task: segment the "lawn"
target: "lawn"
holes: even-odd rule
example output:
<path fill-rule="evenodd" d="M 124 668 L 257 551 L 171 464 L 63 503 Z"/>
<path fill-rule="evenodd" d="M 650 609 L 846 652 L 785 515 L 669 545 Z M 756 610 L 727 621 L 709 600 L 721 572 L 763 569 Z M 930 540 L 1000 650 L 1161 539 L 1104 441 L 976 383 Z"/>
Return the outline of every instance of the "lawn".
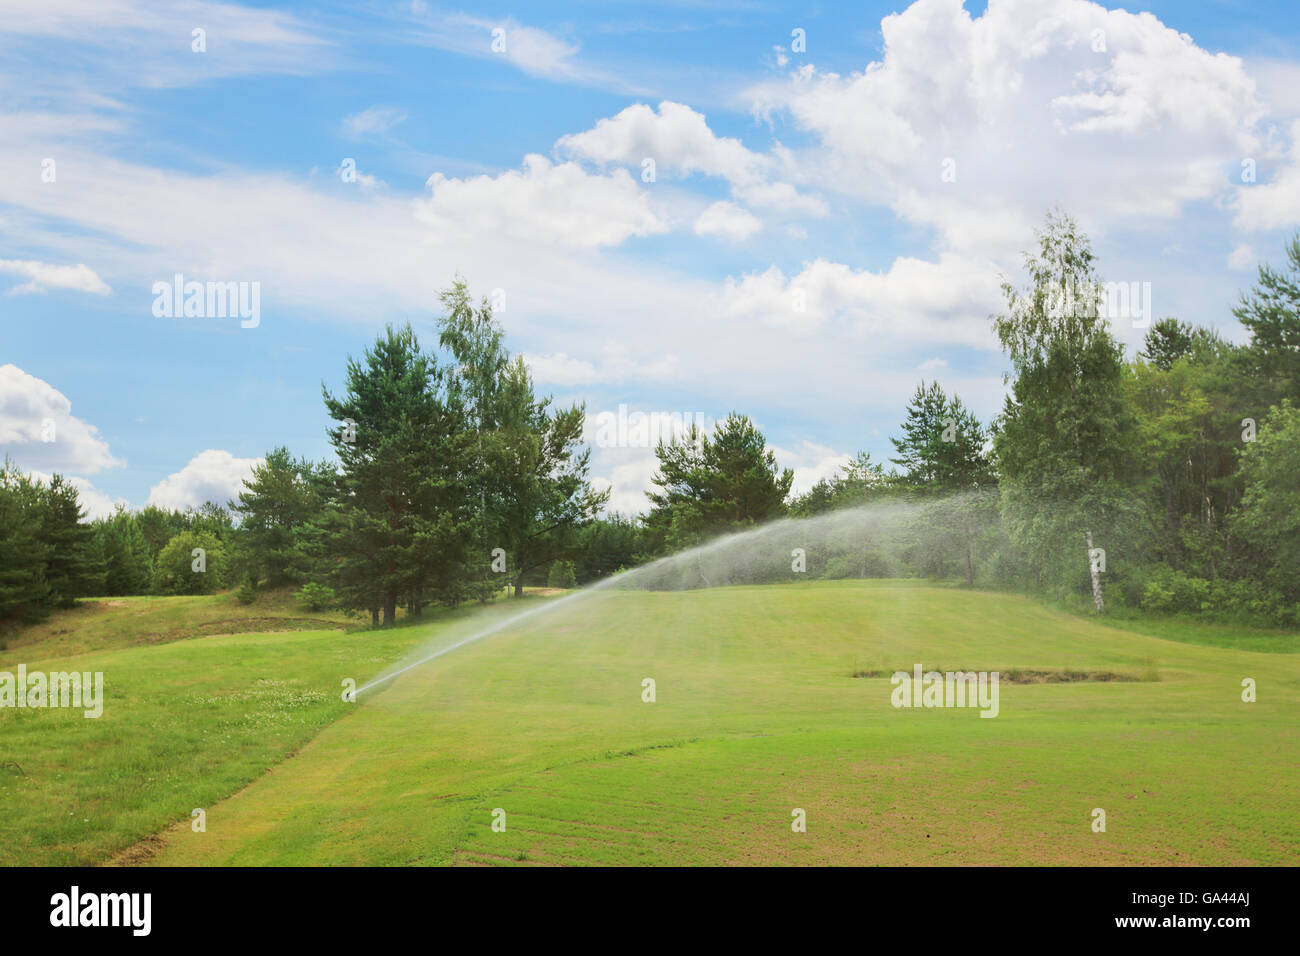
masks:
<path fill-rule="evenodd" d="M 209 637 L 83 655 L 78 669 L 104 669 L 110 689 L 105 715 L 98 722 L 59 712 L 0 712 L 0 764 L 15 753 L 27 776 L 0 770 L 0 828 L 5 862 L 117 862 L 192 865 L 255 864 L 1297 864 L 1300 655 L 1203 644 L 1235 641 L 1227 629 L 1177 641 L 1095 623 L 1020 597 L 893 581 L 816 583 L 679 592 L 602 591 L 416 667 L 347 705 L 338 699 L 342 676 L 364 682 L 404 655 L 410 660 L 469 634 L 476 615 L 509 612 L 466 610 L 428 624 L 370 633 L 313 632 Z M 1002 684 L 999 717 L 982 720 L 974 709 L 894 709 L 889 678 L 852 675 L 910 669 L 916 662 L 935 669 L 1077 671 L 1127 676 L 1127 681 Z M 1256 680 L 1258 702 L 1242 702 L 1242 679 Z M 192 832 L 188 814 L 206 809 L 206 832 Z M 1091 830 L 1093 808 L 1106 810 L 1106 832 Z M 656 702 L 641 701 L 644 678 L 656 680 Z M 790 828 L 794 810 L 806 813 L 807 833 Z M 491 828 L 496 810 L 504 811 L 505 832 Z"/>

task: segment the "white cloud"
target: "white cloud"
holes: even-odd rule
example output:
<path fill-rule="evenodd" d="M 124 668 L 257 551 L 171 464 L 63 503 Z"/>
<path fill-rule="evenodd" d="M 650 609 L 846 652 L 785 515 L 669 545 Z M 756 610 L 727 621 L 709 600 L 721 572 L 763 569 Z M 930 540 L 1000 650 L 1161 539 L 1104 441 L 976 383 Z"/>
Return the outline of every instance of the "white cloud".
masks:
<path fill-rule="evenodd" d="M 610 499 L 606 506 L 606 512 L 633 515 L 647 512 L 650 506 L 645 492 L 655 489 L 651 481 L 659 466 L 653 448 L 637 448 L 593 448 L 592 473 L 592 483 L 596 490 L 610 489 Z"/>
<path fill-rule="evenodd" d="M 647 196 L 625 170 L 615 170 L 608 176 L 592 175 L 573 162 L 554 165 L 538 154 L 527 155 L 521 171 L 509 171 L 495 177 L 483 176 L 467 179 L 450 179 L 436 172 L 428 181 L 432 195 L 423 208 L 424 218 L 448 229 L 462 228 L 464 223 L 473 222 L 477 230 L 541 242 L 560 242 L 569 246 L 588 248 L 618 244 L 630 237 L 662 233 L 669 228 L 650 207 Z"/>
<path fill-rule="evenodd" d="M 709 127 L 705 116 L 680 103 L 665 101 L 660 103 L 658 113 L 647 104 L 633 104 L 611 118 L 601 118 L 591 130 L 562 137 L 555 143 L 558 152 L 599 163 L 639 166 L 644 158 L 654 158 L 657 173 L 683 176 L 696 173 L 720 177 L 735 183 L 756 183 L 762 181 L 772 162 L 769 158 L 751 151 L 735 138 L 716 136 Z"/>
<path fill-rule="evenodd" d="M 826 205 L 820 198 L 801 194 L 788 183 L 772 180 L 783 164 L 774 157 L 749 150 L 737 138 L 716 136 L 708 125 L 705 115 L 679 103 L 662 101 L 657 111 L 645 104 L 633 104 L 611 118 L 601 118 L 591 130 L 562 137 L 554 144 L 558 153 L 603 165 L 616 164 L 640 169 L 645 159 L 654 159 L 656 175 L 685 177 L 696 173 L 728 180 L 736 197 L 752 205 L 817 216 L 826 216 Z"/>
<path fill-rule="evenodd" d="M 0 273 L 14 274 L 27 277 L 29 281 L 10 288 L 6 294 L 44 293 L 50 289 L 68 289 L 102 295 L 111 294 L 111 289 L 94 271 L 84 264 L 78 264 L 74 266 L 56 265 L 30 260 L 10 260 L 0 259 Z"/>
<path fill-rule="evenodd" d="M 579 61 L 580 45 L 539 28 L 522 24 L 512 18 L 493 20 L 461 14 L 447 15 L 431 10 L 426 3 L 410 5 L 410 17 L 403 25 L 400 40 L 429 46 L 473 57 L 495 59 L 512 66 L 531 76 L 553 81 L 598 86 L 608 90 L 631 91 L 625 76 Z"/>
<path fill-rule="evenodd" d="M 264 463 L 264 459 L 236 458 L 226 451 L 209 449 L 197 455 L 181 470 L 168 476 L 150 489 L 147 504 L 165 508 L 184 510 L 189 507 L 198 507 L 208 501 L 222 505 L 235 498 L 243 489 L 243 479 L 250 477 L 254 467 Z"/>
<path fill-rule="evenodd" d="M 1227 267 L 1234 271 L 1245 271 L 1250 269 L 1255 265 L 1257 258 L 1251 246 L 1247 244 L 1241 244 L 1234 248 L 1227 259 Z"/>
<path fill-rule="evenodd" d="M 0 454 L 8 454 L 24 469 L 66 473 L 93 473 L 106 468 L 122 466 L 125 462 L 114 457 L 96 427 L 72 415 L 70 400 L 47 382 L 25 372 L 13 364 L 0 365 Z"/>
<path fill-rule="evenodd" d="M 730 201 L 718 201 L 709 206 L 694 222 L 694 232 L 698 235 L 716 235 L 732 241 L 742 241 L 761 229 L 762 225 L 761 221 L 747 210 Z"/>
<path fill-rule="evenodd" d="M 1290 150 L 1285 158 L 1279 158 L 1277 171 L 1271 181 L 1243 184 L 1236 187 L 1235 200 L 1237 212 L 1233 224 L 1236 228 L 1246 231 L 1266 230 L 1293 226 L 1300 222 L 1300 120 L 1290 125 Z"/>
<path fill-rule="evenodd" d="M 136 0 L 7 0 L 0 24 L 0 50 L 10 62 L 41 62 L 49 57 L 49 46 L 28 46 L 33 39 L 54 45 L 68 61 L 76 61 L 78 70 L 23 71 L 28 82 L 48 77 L 57 91 L 84 96 L 89 90 L 74 88 L 79 76 L 94 73 L 94 91 L 126 86 L 163 87 L 184 86 L 216 78 L 264 73 L 306 75 L 328 66 L 331 43 L 289 13 L 234 4 L 196 0 L 174 4 L 161 4 Z M 206 52 L 194 52 L 192 30 L 205 30 Z"/>
<path fill-rule="evenodd" d="M 394 107 L 374 106 L 365 110 L 345 117 L 341 124 L 342 133 L 349 138 L 359 139 L 386 134 L 406 120 L 408 114 L 403 110 Z"/>
<path fill-rule="evenodd" d="M 1003 0 L 974 20 L 958 0 L 921 0 L 883 20 L 884 55 L 864 70 L 843 76 L 804 65 L 785 81 L 759 83 L 748 93 L 757 115 L 773 120 L 785 115 L 817 142 L 794 153 L 795 184 L 811 182 L 891 209 L 906 220 L 936 228 L 941 247 L 998 258 L 1015 257 L 1032 225 L 1056 202 L 1079 212 L 1085 224 L 1177 216 L 1191 202 L 1227 195 L 1226 169 L 1259 145 L 1255 127 L 1262 114 L 1253 83 L 1238 57 L 1209 53 L 1151 15 L 1112 11 L 1085 0 Z M 1102 31 L 1105 50 L 1094 50 L 1094 31 Z M 945 159 L 956 178 L 945 182 Z"/>
<path fill-rule="evenodd" d="M 67 476 L 65 480 L 77 490 L 79 504 L 87 521 L 91 521 L 112 516 L 119 506 L 129 508 L 129 501 L 124 498 L 114 498 L 109 494 L 98 489 L 87 479 L 75 476 Z M 50 473 L 34 470 L 29 472 L 30 476 L 44 483 L 48 484 L 52 477 Z"/>
<path fill-rule="evenodd" d="M 804 494 L 820 480 L 833 478 L 854 459 L 852 455 L 836 452 L 833 448 L 804 439 L 794 449 L 787 449 L 776 446 L 771 447 L 779 468 L 791 468 L 794 472 L 791 494 Z"/>
<path fill-rule="evenodd" d="M 525 359 L 535 382 L 565 386 L 588 385 L 601 381 L 601 377 L 592 362 L 570 358 L 567 354 L 561 352 L 550 355 L 526 355 Z"/>
<path fill-rule="evenodd" d="M 679 377 L 679 357 L 674 353 L 656 349 L 652 352 L 630 349 L 625 343 L 607 340 L 600 344 L 593 343 L 595 360 L 576 359 L 563 352 L 547 354 L 526 354 L 525 359 L 537 384 L 572 386 L 603 384 L 619 384 L 632 381 L 649 382 L 665 382 Z"/>
<path fill-rule="evenodd" d="M 988 315 L 998 306 L 1000 294 L 996 272 L 991 265 L 946 253 L 935 263 L 904 256 L 895 260 L 888 271 L 877 273 L 819 259 L 805 265 L 801 273 L 787 278 L 777 266 L 727 282 L 722 299 L 725 313 L 808 334 L 835 319 L 874 337 L 898 340 L 943 341 L 983 348 L 996 347 L 989 328 Z"/>

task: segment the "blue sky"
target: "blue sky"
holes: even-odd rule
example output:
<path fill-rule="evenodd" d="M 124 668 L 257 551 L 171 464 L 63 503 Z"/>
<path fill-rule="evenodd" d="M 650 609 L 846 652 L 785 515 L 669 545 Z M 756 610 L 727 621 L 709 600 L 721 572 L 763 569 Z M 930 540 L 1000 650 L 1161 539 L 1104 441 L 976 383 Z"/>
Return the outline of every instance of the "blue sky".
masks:
<path fill-rule="evenodd" d="M 1123 10 L 1077 0 L 923 1 L 914 4 L 584 3 L 469 8 L 424 2 L 277 5 L 16 0 L 0 23 L 0 450 L 30 471 L 74 475 L 93 514 L 119 503 L 181 506 L 230 497 L 253 461 L 278 444 L 313 458 L 327 455 L 321 383 L 337 388 L 347 354 L 359 355 L 385 322 L 410 322 L 431 345 L 439 290 L 460 273 L 478 296 L 500 291 L 509 346 L 527 356 L 540 389 L 598 416 L 618 410 L 754 416 L 804 488 L 863 449 L 882 461 L 915 384 L 935 377 L 987 419 L 1001 406 L 1003 361 L 989 330 L 1001 273 L 1017 279 L 1020 257 L 1049 206 L 1060 203 L 1092 235 L 1105 279 L 1150 284 L 1153 310 L 1241 335 L 1230 306 L 1300 224 L 1300 15 L 1293 4 L 1161 2 Z M 261 308 L 255 328 L 230 317 L 156 317 L 153 286 L 179 273 L 194 282 L 257 283 Z M 655 462 L 649 448 L 600 446 L 592 469 L 622 510 L 637 510 Z M 1143 333 L 1118 319 L 1115 331 L 1132 349 Z"/>

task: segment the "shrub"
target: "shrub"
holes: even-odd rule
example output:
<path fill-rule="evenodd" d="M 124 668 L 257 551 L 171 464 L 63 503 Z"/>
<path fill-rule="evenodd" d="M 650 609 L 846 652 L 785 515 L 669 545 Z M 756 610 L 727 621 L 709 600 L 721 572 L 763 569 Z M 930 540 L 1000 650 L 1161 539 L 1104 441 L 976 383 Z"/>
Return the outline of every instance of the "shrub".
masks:
<path fill-rule="evenodd" d="M 221 589 L 226 578 L 226 555 L 221 540 L 208 532 L 186 530 L 171 538 L 161 551 L 155 564 L 153 587 L 155 593 L 170 595 L 212 593 Z M 195 553 L 201 549 L 202 555 Z"/>
<path fill-rule="evenodd" d="M 573 563 L 566 560 L 556 560 L 551 565 L 547 580 L 547 587 L 558 588 L 573 588 L 577 586 Z"/>
<path fill-rule="evenodd" d="M 241 586 L 236 593 L 237 600 L 244 605 L 252 604 L 256 600 L 258 593 L 257 588 L 255 583 L 251 581 L 247 581 Z"/>
<path fill-rule="evenodd" d="M 308 582 L 298 591 L 297 596 L 302 603 L 312 611 L 320 611 L 332 606 L 336 599 L 335 591 L 331 587 L 313 582 Z"/>
<path fill-rule="evenodd" d="M 1214 610 L 1211 598 L 1211 582 L 1202 578 L 1192 577 L 1182 571 L 1162 567 L 1155 569 L 1146 581 L 1141 605 L 1144 610 L 1169 613 L 1183 612 L 1198 613 Z"/>

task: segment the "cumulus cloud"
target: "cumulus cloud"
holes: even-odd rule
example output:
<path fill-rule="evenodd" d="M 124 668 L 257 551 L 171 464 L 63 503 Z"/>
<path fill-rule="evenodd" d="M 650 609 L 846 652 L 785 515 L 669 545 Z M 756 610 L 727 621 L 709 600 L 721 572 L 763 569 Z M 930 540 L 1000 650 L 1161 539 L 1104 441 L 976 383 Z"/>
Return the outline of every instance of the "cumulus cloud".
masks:
<path fill-rule="evenodd" d="M 526 155 L 522 170 L 465 179 L 450 179 L 437 172 L 427 181 L 432 194 L 422 211 L 425 219 L 456 229 L 471 221 L 477 229 L 535 241 L 558 242 L 583 249 L 619 244 L 628 238 L 665 232 L 669 228 L 649 206 L 647 195 L 625 170 L 615 170 L 608 176 L 590 174 L 575 163 L 554 164 L 538 154 Z"/>
<path fill-rule="evenodd" d="M 1256 231 L 1292 226 L 1300 220 L 1300 119 L 1290 125 L 1291 148 L 1288 154 L 1280 159 L 1276 173 L 1270 182 L 1255 182 L 1238 186 L 1235 194 L 1236 214 L 1233 225 L 1244 231 Z"/>
<path fill-rule="evenodd" d="M 629 348 L 625 343 L 607 340 L 596 349 L 594 360 L 576 359 L 564 352 L 525 355 L 525 359 L 537 384 L 573 386 L 640 381 L 659 382 L 671 380 L 679 376 L 679 359 L 677 355 L 657 349 L 652 352 L 642 349 Z"/>
<path fill-rule="evenodd" d="M 1241 59 L 1209 52 L 1150 15 L 1107 9 L 1086 0 L 1004 0 L 973 19 L 959 0 L 921 0 L 883 20 L 884 57 L 861 71 L 844 76 L 805 65 L 784 80 L 759 83 L 748 92 L 757 114 L 772 121 L 785 116 L 817 142 L 795 154 L 804 179 L 892 209 L 905 219 L 935 228 L 945 248 L 1014 254 L 1045 208 L 1058 202 L 1097 218 L 1176 217 L 1189 203 L 1227 194 L 1225 170 L 1259 145 L 1255 127 L 1263 112 Z"/>
<path fill-rule="evenodd" d="M 718 201 L 709 206 L 694 222 L 694 232 L 698 235 L 714 235 L 733 241 L 742 241 L 761 229 L 762 225 L 761 221 L 746 209 L 728 201 Z"/>
<path fill-rule="evenodd" d="M 600 119 L 593 128 L 582 133 L 567 135 L 556 142 L 559 153 L 583 158 L 597 163 L 639 166 L 644 158 L 654 158 L 657 173 L 683 176 L 696 173 L 720 177 L 732 182 L 753 183 L 761 181 L 773 162 L 769 158 L 749 150 L 736 138 L 716 136 L 709 127 L 705 115 L 679 103 L 664 100 L 657 111 L 647 104 L 633 104 L 613 117 Z"/>
<path fill-rule="evenodd" d="M 27 373 L 13 364 L 0 365 L 0 451 L 9 455 L 24 469 L 66 473 L 94 473 L 106 468 L 122 466 L 125 462 L 113 456 L 97 428 L 71 413 L 71 401 L 62 393 L 45 381 Z"/>
<path fill-rule="evenodd" d="M 78 502 L 86 519 L 91 521 L 112 516 L 119 507 L 128 508 L 130 503 L 127 499 L 113 496 L 97 488 L 87 479 L 76 476 L 67 476 L 66 481 L 75 488 L 78 494 Z M 44 483 L 48 484 L 52 477 L 50 473 L 34 470 L 29 472 L 30 476 Z"/>
<path fill-rule="evenodd" d="M 802 195 L 789 183 L 773 180 L 783 164 L 776 157 L 752 151 L 734 137 L 719 137 L 712 132 L 704 115 L 683 104 L 663 100 L 657 111 L 646 104 L 633 104 L 613 117 L 600 119 L 592 129 L 559 138 L 555 149 L 561 154 L 604 165 L 614 164 L 639 168 L 645 159 L 654 159 L 656 175 L 684 177 L 697 174 L 722 178 L 730 183 L 735 196 L 752 205 L 820 216 L 826 214 L 825 202 L 816 197 Z"/>
<path fill-rule="evenodd" d="M 777 266 L 728 281 L 722 297 L 723 308 L 730 316 L 756 320 L 793 331 L 811 333 L 833 319 L 863 332 L 889 339 L 927 341 L 941 340 L 983 348 L 995 347 L 987 318 L 999 301 L 1000 292 L 995 270 L 988 264 L 945 253 L 937 263 L 901 256 L 884 273 L 853 269 L 845 264 L 818 259 L 805 265 L 801 272 L 788 278 Z"/>
<path fill-rule="evenodd" d="M 652 479 L 658 468 L 658 461 L 652 448 L 594 448 L 592 466 L 592 486 L 599 491 L 609 489 L 610 497 L 606 507 L 607 512 L 631 515 L 640 514 L 650 510 L 646 492 L 653 489 Z"/>
<path fill-rule="evenodd" d="M 151 488 L 146 504 L 167 508 L 183 510 L 190 507 L 198 507 L 208 501 L 223 505 L 236 497 L 243 488 L 243 481 L 251 476 L 253 468 L 265 462 L 262 458 L 236 458 L 227 451 L 208 449 L 197 455 L 178 472 L 172 474 Z"/>
<path fill-rule="evenodd" d="M 852 462 L 853 455 L 837 452 L 831 447 L 806 440 L 789 449 L 776 446 L 772 448 L 777 463 L 780 468 L 791 468 L 795 474 L 791 489 L 791 494 L 804 494 L 821 479 L 829 479 L 839 474 L 840 470 Z"/>
<path fill-rule="evenodd" d="M 36 261 L 0 259 L 0 272 L 27 277 L 28 281 L 7 290 L 7 294 L 43 293 L 51 289 L 68 289 L 102 295 L 108 295 L 112 290 L 94 271 L 84 264 L 78 264 L 74 266 L 54 265 Z"/>

